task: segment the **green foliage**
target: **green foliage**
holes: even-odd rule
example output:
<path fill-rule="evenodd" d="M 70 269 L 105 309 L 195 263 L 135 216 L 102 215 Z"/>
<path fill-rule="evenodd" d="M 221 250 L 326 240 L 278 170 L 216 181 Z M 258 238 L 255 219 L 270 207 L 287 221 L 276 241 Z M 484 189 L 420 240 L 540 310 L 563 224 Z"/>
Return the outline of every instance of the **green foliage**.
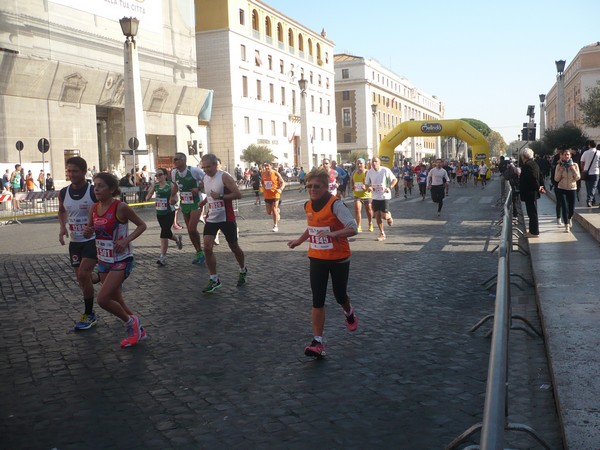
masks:
<path fill-rule="evenodd" d="M 501 134 L 495 131 L 491 131 L 486 137 L 489 146 L 490 152 L 490 157 L 495 157 L 499 158 L 500 156 L 505 154 L 507 145 L 504 139 Z"/>
<path fill-rule="evenodd" d="M 264 162 L 272 162 L 276 159 L 269 147 L 262 145 L 258 145 L 252 144 L 242 151 L 241 159 L 249 163 L 256 163 L 258 166 Z"/>
<path fill-rule="evenodd" d="M 366 161 L 370 160 L 369 159 L 367 150 L 352 150 L 350 154 L 348 160 L 348 162 L 354 163 L 358 158 L 362 158 Z"/>
<path fill-rule="evenodd" d="M 464 118 L 460 119 L 468 123 L 472 126 L 484 136 L 487 137 L 492 131 L 490 127 L 486 124 L 483 122 L 476 119 L 468 118 Z"/>
<path fill-rule="evenodd" d="M 560 148 L 583 147 L 589 138 L 584 134 L 582 130 L 571 123 L 569 122 L 560 127 L 555 129 L 549 129 L 545 131 L 544 137 L 542 142 L 543 146 L 543 154 L 553 154 L 555 149 Z"/>
<path fill-rule="evenodd" d="M 589 127 L 600 127 L 600 81 L 598 81 L 596 87 L 589 87 L 586 89 L 587 99 L 579 103 L 579 107 L 583 115 L 582 120 L 584 124 Z"/>

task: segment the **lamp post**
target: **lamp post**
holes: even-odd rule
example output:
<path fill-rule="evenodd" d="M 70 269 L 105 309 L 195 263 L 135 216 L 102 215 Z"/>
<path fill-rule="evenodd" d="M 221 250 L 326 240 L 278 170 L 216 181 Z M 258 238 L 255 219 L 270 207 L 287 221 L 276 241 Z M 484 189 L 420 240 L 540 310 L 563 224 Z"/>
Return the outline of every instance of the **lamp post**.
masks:
<path fill-rule="evenodd" d="M 372 154 L 368 156 L 371 158 L 377 156 L 378 152 L 378 131 L 377 108 L 377 104 L 371 104 L 372 116 L 372 122 L 373 144 L 373 149 Z"/>
<path fill-rule="evenodd" d="M 556 121 L 557 119 L 556 127 L 561 127 L 565 122 L 565 105 L 564 82 L 564 71 L 566 60 L 555 61 L 557 72 L 557 108 Z"/>
<path fill-rule="evenodd" d="M 543 139 L 545 131 L 545 103 L 546 95 L 544 94 L 539 94 L 540 106 L 540 131 L 539 136 L 540 140 Z"/>
<path fill-rule="evenodd" d="M 308 80 L 304 79 L 303 74 L 298 82 L 301 94 L 301 124 L 300 147 L 300 157 L 299 166 L 302 166 L 307 163 L 308 171 L 312 163 L 312 156 L 310 153 L 309 144 L 308 125 L 307 108 L 306 101 Z"/>
<path fill-rule="evenodd" d="M 124 79 L 125 83 L 124 90 L 125 144 L 126 149 L 130 138 L 138 138 L 140 153 L 147 150 L 146 136 L 142 101 L 140 72 L 137 48 L 135 38 L 137 34 L 139 23 L 139 19 L 131 17 L 124 17 L 119 20 L 122 31 L 126 38 L 124 45 Z M 150 158 L 149 164 L 150 170 L 154 170 L 153 158 Z M 134 157 L 134 168 L 135 166 L 135 155 Z"/>

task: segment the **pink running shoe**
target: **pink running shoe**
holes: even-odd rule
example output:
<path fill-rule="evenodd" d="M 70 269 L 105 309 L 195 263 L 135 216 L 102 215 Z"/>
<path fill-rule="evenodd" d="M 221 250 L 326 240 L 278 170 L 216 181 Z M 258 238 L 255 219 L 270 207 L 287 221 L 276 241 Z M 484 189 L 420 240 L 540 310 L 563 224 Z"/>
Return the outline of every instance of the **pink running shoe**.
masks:
<path fill-rule="evenodd" d="M 306 356 L 310 356 L 318 358 L 321 358 L 325 356 L 325 345 L 321 342 L 319 342 L 313 339 L 311 343 L 311 344 L 306 347 L 305 348 L 304 353 Z"/>
<path fill-rule="evenodd" d="M 345 323 L 346 327 L 351 331 L 355 331 L 357 329 L 358 325 L 358 318 L 353 308 L 351 312 L 350 316 L 346 316 Z"/>
<path fill-rule="evenodd" d="M 131 325 L 127 325 L 127 337 L 123 340 L 122 340 L 120 344 L 122 348 L 130 347 L 138 343 L 142 336 L 142 332 L 140 326 L 139 319 L 134 315 L 130 316 L 133 320 Z"/>

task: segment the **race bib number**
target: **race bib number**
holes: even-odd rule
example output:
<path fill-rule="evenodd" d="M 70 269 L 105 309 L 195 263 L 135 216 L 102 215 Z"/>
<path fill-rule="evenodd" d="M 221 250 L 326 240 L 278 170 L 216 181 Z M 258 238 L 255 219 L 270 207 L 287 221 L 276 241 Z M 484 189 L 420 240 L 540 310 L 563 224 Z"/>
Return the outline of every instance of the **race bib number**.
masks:
<path fill-rule="evenodd" d="M 364 191 L 364 184 L 361 182 L 355 182 L 355 191 Z"/>
<path fill-rule="evenodd" d="M 168 209 L 168 199 L 164 198 L 157 198 L 156 201 L 156 210 L 159 211 L 167 211 Z"/>
<path fill-rule="evenodd" d="M 98 260 L 104 262 L 108 263 L 112 263 L 115 261 L 114 254 L 114 242 L 109 240 L 103 240 L 97 239 L 96 242 L 97 252 L 97 256 Z"/>
<path fill-rule="evenodd" d="M 72 232 L 82 233 L 84 228 L 85 224 L 81 223 L 73 224 L 74 223 L 70 224 L 69 223 L 69 227 Z"/>
<path fill-rule="evenodd" d="M 326 250 L 333 249 L 333 244 L 332 240 L 330 236 L 316 236 L 320 231 L 324 231 L 329 232 L 331 228 L 327 226 L 325 227 L 308 227 L 310 247 L 316 250 Z"/>
<path fill-rule="evenodd" d="M 216 217 L 220 212 L 225 210 L 225 202 L 222 200 L 213 200 L 208 203 L 209 216 Z"/>
<path fill-rule="evenodd" d="M 181 192 L 181 203 L 184 204 L 193 204 L 194 202 L 193 200 L 193 196 L 192 192 Z"/>
<path fill-rule="evenodd" d="M 383 193 L 385 190 L 384 186 L 381 184 L 374 184 L 373 187 L 373 191 L 376 192 Z"/>
<path fill-rule="evenodd" d="M 331 193 L 335 193 L 337 188 L 335 182 L 331 183 L 329 183 L 328 188 L 329 192 Z"/>
<path fill-rule="evenodd" d="M 273 183 L 274 182 L 270 181 L 265 180 L 264 183 L 264 185 L 265 189 L 270 190 L 272 189 Z"/>

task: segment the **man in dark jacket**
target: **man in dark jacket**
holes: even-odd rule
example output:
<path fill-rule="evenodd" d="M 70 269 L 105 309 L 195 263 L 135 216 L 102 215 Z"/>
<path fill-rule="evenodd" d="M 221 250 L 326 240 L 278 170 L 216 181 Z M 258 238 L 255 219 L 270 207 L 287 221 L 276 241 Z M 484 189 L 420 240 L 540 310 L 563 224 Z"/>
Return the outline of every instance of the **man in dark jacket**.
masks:
<path fill-rule="evenodd" d="M 519 185 L 521 200 L 525 202 L 526 209 L 529 220 L 529 231 L 525 237 L 532 238 L 539 237 L 539 227 L 537 207 L 537 201 L 541 193 L 545 193 L 543 179 L 539 167 L 534 160 L 534 153 L 530 148 L 525 148 L 520 151 L 520 158 L 522 163 Z"/>

